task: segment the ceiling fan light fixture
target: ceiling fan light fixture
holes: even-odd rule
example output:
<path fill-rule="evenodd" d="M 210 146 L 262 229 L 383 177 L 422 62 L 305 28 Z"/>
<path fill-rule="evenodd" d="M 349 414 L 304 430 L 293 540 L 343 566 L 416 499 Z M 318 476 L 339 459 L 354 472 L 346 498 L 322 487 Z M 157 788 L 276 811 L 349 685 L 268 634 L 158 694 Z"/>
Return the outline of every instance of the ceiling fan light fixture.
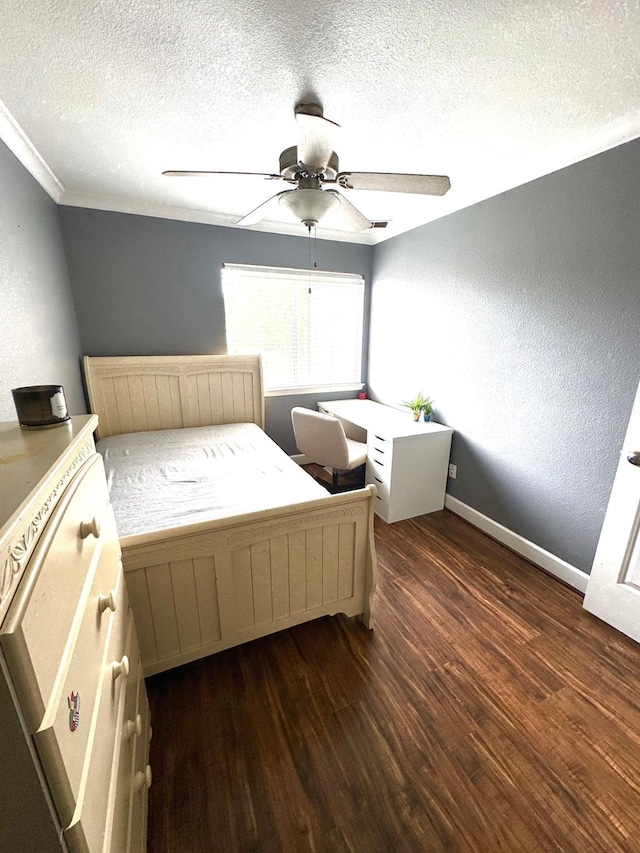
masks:
<path fill-rule="evenodd" d="M 279 197 L 279 202 L 293 214 L 297 220 L 307 227 L 316 226 L 328 212 L 340 204 L 340 199 L 337 193 L 325 191 L 321 189 L 297 189 L 286 192 Z"/>

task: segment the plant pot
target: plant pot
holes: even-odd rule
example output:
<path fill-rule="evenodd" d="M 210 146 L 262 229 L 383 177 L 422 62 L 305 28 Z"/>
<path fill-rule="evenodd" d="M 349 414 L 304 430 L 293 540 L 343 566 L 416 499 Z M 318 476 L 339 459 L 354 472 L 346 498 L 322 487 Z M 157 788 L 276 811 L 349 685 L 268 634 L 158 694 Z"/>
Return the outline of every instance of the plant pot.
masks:
<path fill-rule="evenodd" d="M 431 418 L 431 414 L 424 413 L 423 417 L 425 422 L 430 422 Z"/>
<path fill-rule="evenodd" d="M 419 412 L 413 412 L 413 420 L 417 422 L 418 421 L 420 420 L 421 413 Z"/>

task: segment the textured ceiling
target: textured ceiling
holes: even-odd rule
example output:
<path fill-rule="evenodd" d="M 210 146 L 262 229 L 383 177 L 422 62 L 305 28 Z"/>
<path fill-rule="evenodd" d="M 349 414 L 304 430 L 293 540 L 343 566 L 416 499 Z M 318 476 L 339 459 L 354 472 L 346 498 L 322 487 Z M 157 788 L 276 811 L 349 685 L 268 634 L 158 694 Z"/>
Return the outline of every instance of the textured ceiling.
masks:
<path fill-rule="evenodd" d="M 388 230 L 349 236 L 318 228 L 318 235 L 372 243 L 458 209 L 640 135 L 640 2 L 618 0 L 386 0 L 318 0 L 313 4 L 281 0 L 57 0 L 4 0 L 0 33 L 0 135 L 59 203 L 230 225 L 286 185 L 247 178 L 162 178 L 164 169 L 208 169 L 277 172 L 279 152 L 296 142 L 295 102 L 319 99 L 325 115 L 342 125 L 335 146 L 342 170 L 427 172 L 450 175 L 452 188 L 443 199 L 352 191 L 348 197 L 368 218 L 392 220 Z M 270 222 L 253 229 L 304 234 L 304 226 Z"/>

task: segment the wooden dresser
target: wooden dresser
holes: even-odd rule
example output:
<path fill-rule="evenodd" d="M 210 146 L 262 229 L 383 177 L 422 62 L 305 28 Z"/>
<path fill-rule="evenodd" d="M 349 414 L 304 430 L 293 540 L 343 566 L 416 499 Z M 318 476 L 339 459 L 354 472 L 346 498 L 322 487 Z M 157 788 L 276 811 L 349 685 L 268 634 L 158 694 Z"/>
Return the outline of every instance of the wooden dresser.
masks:
<path fill-rule="evenodd" d="M 150 733 L 149 711 L 132 614 L 127 601 L 118 541 L 101 457 L 96 453 L 93 438 L 98 418 L 88 414 L 51 429 L 24 431 L 15 423 L 0 426 L 0 852 L 46 853 L 63 850 L 114 853 L 146 850 L 147 791 L 152 779 L 148 761 Z"/>

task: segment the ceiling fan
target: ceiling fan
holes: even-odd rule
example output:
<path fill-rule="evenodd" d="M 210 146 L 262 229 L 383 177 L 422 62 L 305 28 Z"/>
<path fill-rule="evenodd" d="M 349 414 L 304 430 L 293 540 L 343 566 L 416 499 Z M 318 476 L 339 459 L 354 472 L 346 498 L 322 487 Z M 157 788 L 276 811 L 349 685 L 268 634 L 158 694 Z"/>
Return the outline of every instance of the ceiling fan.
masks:
<path fill-rule="evenodd" d="M 355 231 L 384 227 L 389 223 L 369 220 L 340 192 L 331 185 L 336 185 L 342 190 L 363 190 L 443 196 L 451 186 L 448 176 L 394 173 L 356 172 L 339 171 L 338 157 L 333 149 L 333 131 L 340 126 L 323 116 L 322 106 L 314 103 L 300 103 L 294 109 L 298 130 L 298 142 L 281 153 L 279 160 L 280 174 L 267 173 L 212 171 L 163 171 L 164 176 L 248 175 L 269 180 L 282 180 L 295 187 L 278 193 L 240 219 L 237 225 L 248 226 L 268 218 L 283 204 L 310 232 L 331 210 L 335 214 L 330 225 L 338 230 Z"/>

